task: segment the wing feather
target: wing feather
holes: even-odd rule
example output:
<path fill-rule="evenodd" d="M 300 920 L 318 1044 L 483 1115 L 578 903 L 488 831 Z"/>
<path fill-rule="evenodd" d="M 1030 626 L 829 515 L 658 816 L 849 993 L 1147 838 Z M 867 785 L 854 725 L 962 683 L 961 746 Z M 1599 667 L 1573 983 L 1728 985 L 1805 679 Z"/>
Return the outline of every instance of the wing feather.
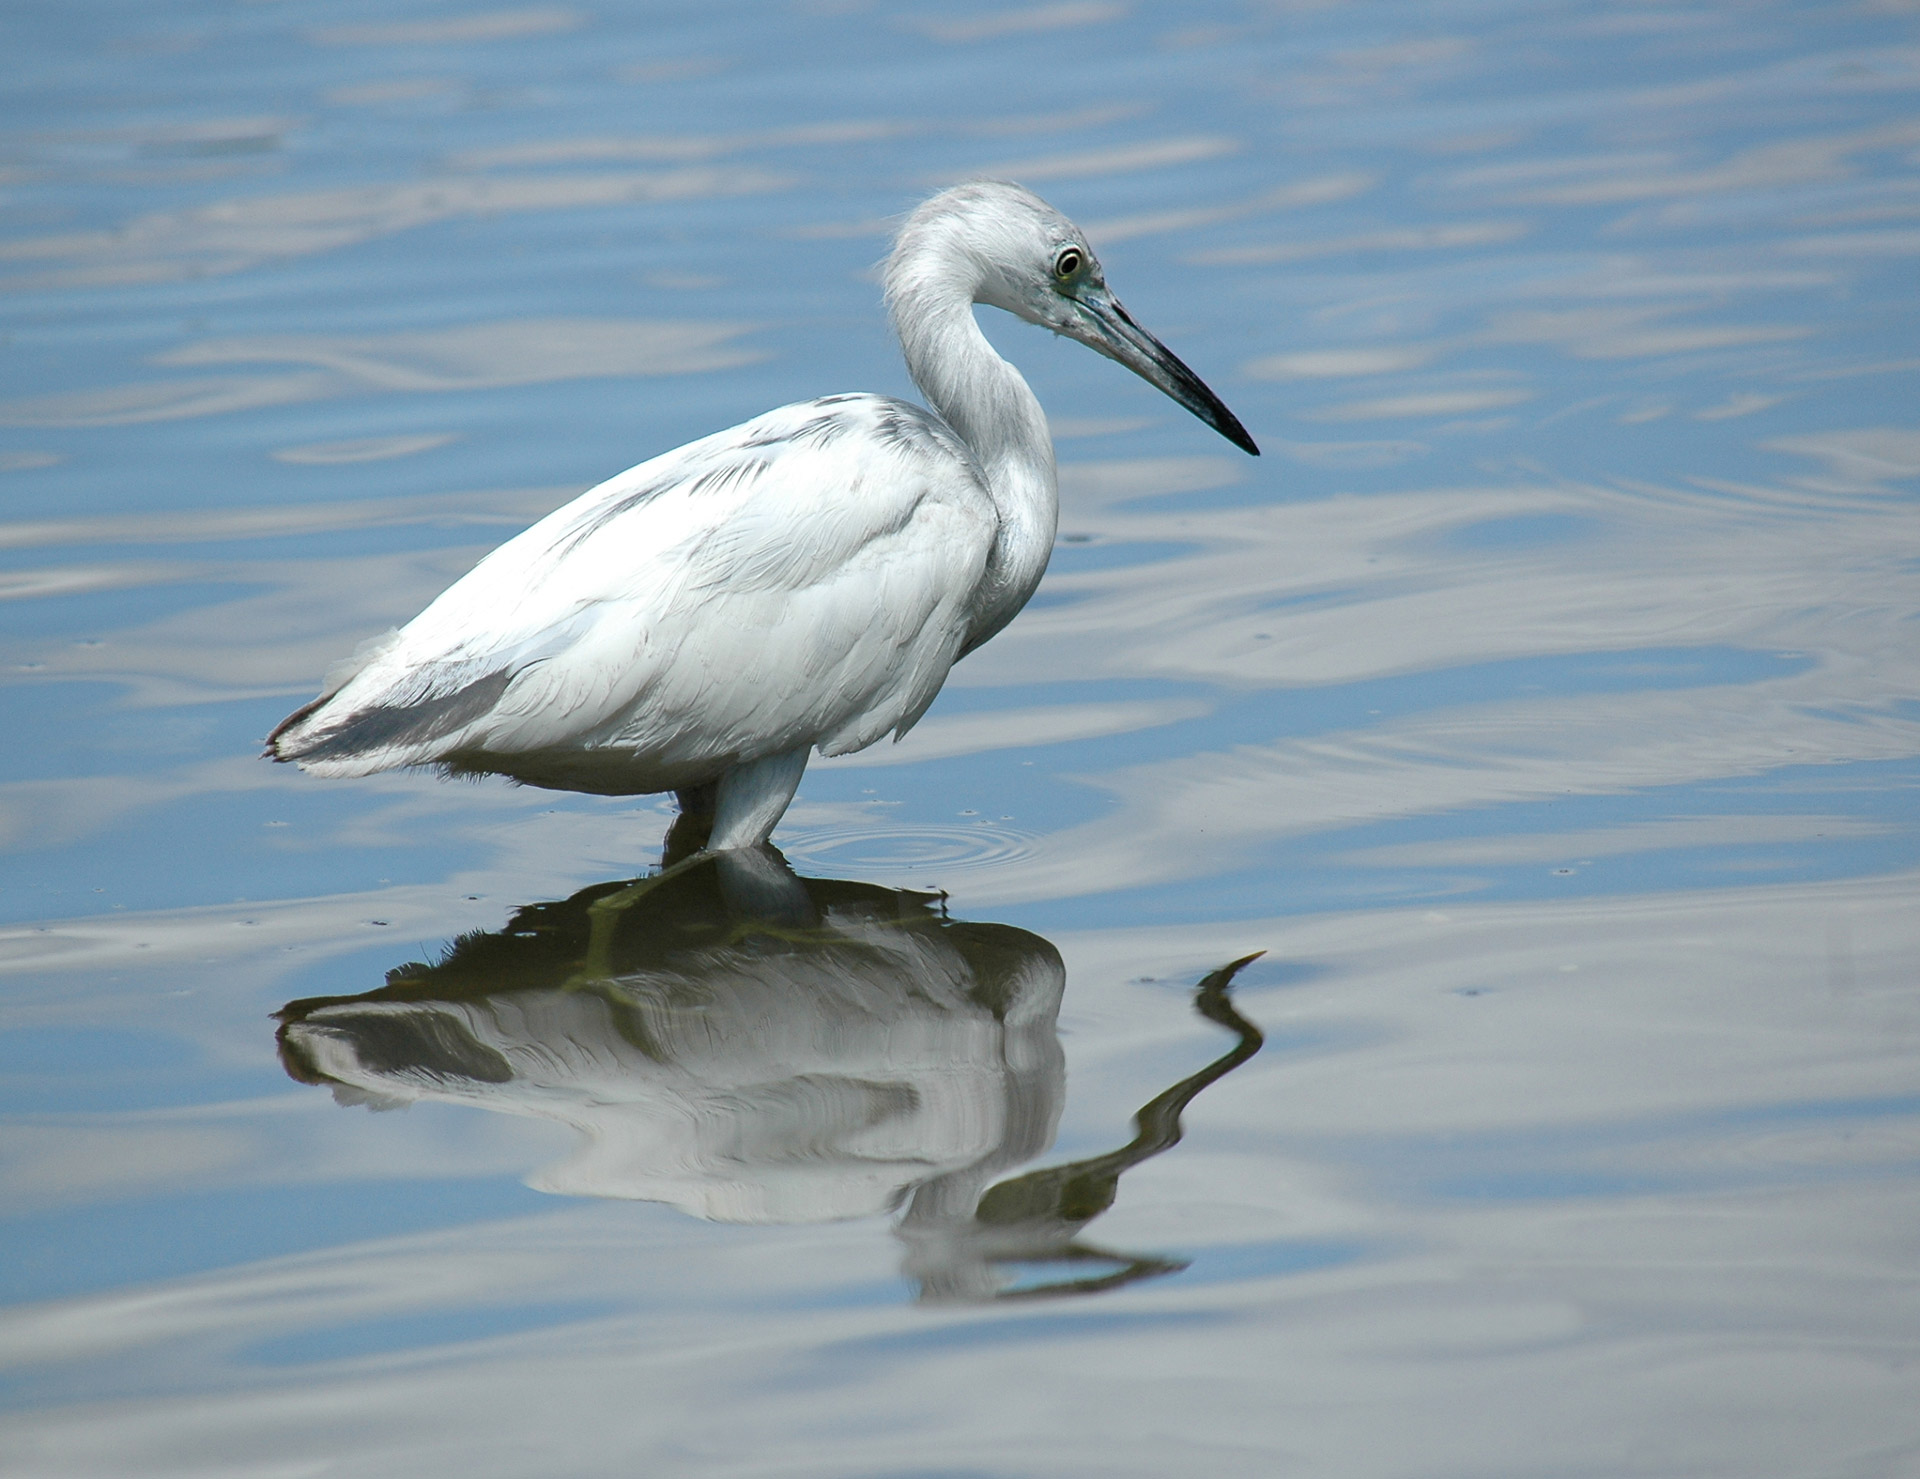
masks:
<path fill-rule="evenodd" d="M 541 756 L 617 753 L 634 790 L 667 788 L 681 776 L 813 742 L 836 755 L 906 731 L 930 703 L 960 651 L 997 524 L 981 475 L 960 441 L 924 410 L 880 397 L 853 395 L 787 407 L 642 464 L 597 487 L 503 545 L 276 733 L 269 752 L 325 773 L 361 774 L 402 765 L 433 764 L 538 776 Z"/>

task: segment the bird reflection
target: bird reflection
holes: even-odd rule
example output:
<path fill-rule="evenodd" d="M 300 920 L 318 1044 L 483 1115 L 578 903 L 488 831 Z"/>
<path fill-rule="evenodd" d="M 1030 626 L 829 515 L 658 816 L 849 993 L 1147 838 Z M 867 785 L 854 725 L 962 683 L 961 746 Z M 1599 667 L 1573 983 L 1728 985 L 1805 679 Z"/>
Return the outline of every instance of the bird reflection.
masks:
<path fill-rule="evenodd" d="M 795 875 L 771 848 L 698 855 L 646 879 L 593 886 L 565 901 L 521 907 L 503 930 L 459 937 L 438 963 L 400 965 L 376 992 L 294 1001 L 278 1012 L 280 1060 L 294 1079 L 329 1086 L 339 1103 L 388 1110 L 426 1099 L 561 1121 L 581 1133 L 575 1153 L 528 1179 L 544 1192 L 661 1201 L 701 1218 L 744 1223 L 808 1223 L 897 1211 L 904 1271 L 929 1301 L 1089 1293 L 1185 1267 L 1176 1260 L 1111 1252 L 1079 1241 L 1082 1229 L 1112 1204 L 1121 1174 L 1179 1141 L 1181 1112 L 1197 1093 L 1259 1051 L 1262 1036 L 1233 1009 L 1227 990 L 1243 959 L 1208 976 L 1195 997 L 1199 1012 L 1237 1034 L 1232 1050 L 1144 1105 L 1128 1145 L 1063 1166 L 1004 1177 L 1051 1146 L 1063 1106 L 1066 1073 L 1055 1024 L 1066 977 L 1060 955 L 1046 939 L 1010 926 L 950 920 L 939 896 Z"/>
<path fill-rule="evenodd" d="M 919 1283 L 922 1299 L 1030 1298 L 1097 1292 L 1186 1267 L 1182 1261 L 1113 1252 L 1076 1241 L 1079 1231 L 1113 1205 L 1123 1172 L 1173 1147 L 1182 1138 L 1181 1112 L 1202 1090 L 1252 1057 L 1264 1043 L 1263 1034 L 1235 1010 L 1228 994 L 1232 980 L 1258 953 L 1237 960 L 1206 977 L 1194 995 L 1198 1013 L 1236 1033 L 1237 1042 L 1226 1054 L 1156 1096 L 1135 1114 L 1136 1137 L 1115 1151 L 1001 1181 L 980 1192 L 977 1178 L 960 1173 L 918 1187 L 896 1231 L 909 1248 L 903 1269 Z M 1077 1276 L 1019 1285 L 1008 1276 L 1017 1266 L 1055 1266 L 1084 1270 Z M 970 1216 L 960 1209 L 971 1202 Z"/>

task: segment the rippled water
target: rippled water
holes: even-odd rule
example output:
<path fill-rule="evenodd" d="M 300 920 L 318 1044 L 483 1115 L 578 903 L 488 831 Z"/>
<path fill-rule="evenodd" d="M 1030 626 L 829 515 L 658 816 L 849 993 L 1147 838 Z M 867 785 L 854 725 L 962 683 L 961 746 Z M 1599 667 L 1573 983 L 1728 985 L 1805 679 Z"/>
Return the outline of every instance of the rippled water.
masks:
<path fill-rule="evenodd" d="M 0 621 L 5 621 L 0 878 L 0 1437 L 10 1474 L 37 1475 L 1920 1475 L 1920 807 L 1920 16 L 1910 4 L 1296 4 L 295 6 L 182 2 L 11 13 L 0 141 Z M 1086 226 L 1127 304 L 1219 390 L 1267 451 L 1252 463 L 1106 361 L 1007 321 L 986 324 L 1048 405 L 1062 455 L 1063 533 L 1043 590 L 901 744 L 814 766 L 777 840 L 796 872 L 710 864 L 655 878 L 665 806 L 397 776 L 327 784 L 257 760 L 258 739 L 361 637 L 409 616 L 492 545 L 601 476 L 772 405 L 839 389 L 906 390 L 871 277 L 891 219 L 935 184 L 987 172 L 1027 181 Z"/>

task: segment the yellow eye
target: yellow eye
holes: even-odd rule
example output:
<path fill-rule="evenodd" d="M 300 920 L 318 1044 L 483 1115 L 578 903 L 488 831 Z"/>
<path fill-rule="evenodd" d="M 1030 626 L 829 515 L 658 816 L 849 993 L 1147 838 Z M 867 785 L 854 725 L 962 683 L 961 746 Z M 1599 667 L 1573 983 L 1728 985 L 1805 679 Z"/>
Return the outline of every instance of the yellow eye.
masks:
<path fill-rule="evenodd" d="M 1084 253 L 1076 246 L 1069 245 L 1061 249 L 1056 258 L 1053 269 L 1056 277 L 1064 282 L 1079 272 L 1084 263 Z"/>

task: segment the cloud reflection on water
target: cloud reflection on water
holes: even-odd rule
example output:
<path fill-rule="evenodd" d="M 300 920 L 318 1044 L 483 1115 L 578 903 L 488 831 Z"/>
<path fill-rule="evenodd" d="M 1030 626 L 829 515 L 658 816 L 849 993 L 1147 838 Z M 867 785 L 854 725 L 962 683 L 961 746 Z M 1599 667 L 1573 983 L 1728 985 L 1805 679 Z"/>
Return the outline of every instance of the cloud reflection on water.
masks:
<path fill-rule="evenodd" d="M 586 22 L 585 14 L 561 6 L 478 12 L 424 21 L 378 22 L 313 29 L 307 35 L 314 44 L 328 46 L 396 47 L 450 45 L 507 40 L 572 31 Z"/>
<path fill-rule="evenodd" d="M 312 444 L 276 449 L 272 454 L 275 460 L 296 464 L 325 466 L 386 460 L 416 455 L 442 447 L 457 439 L 457 433 L 420 433 Z"/>
<path fill-rule="evenodd" d="M 18 238 L 0 243 L 0 262 L 54 262 L 66 265 L 0 275 L 0 292 L 141 285 L 242 272 L 278 260 L 335 251 L 381 237 L 452 219 L 760 194 L 790 186 L 790 178 L 749 167 L 713 166 L 668 171 L 510 177 L 450 176 L 434 179 L 249 197 L 138 217 L 113 230 Z"/>
<path fill-rule="evenodd" d="M 312 366 L 312 372 L 219 379 L 186 378 L 75 392 L 0 403 L 0 425 L 71 427 L 109 426 L 213 415 L 355 394 L 471 391 L 584 378 L 696 374 L 755 364 L 767 355 L 732 342 L 755 327 L 748 324 L 599 318 L 547 318 L 464 324 L 448 328 L 362 336 L 279 335 L 200 341 L 163 353 L 153 362 L 169 367 L 268 363 Z"/>

